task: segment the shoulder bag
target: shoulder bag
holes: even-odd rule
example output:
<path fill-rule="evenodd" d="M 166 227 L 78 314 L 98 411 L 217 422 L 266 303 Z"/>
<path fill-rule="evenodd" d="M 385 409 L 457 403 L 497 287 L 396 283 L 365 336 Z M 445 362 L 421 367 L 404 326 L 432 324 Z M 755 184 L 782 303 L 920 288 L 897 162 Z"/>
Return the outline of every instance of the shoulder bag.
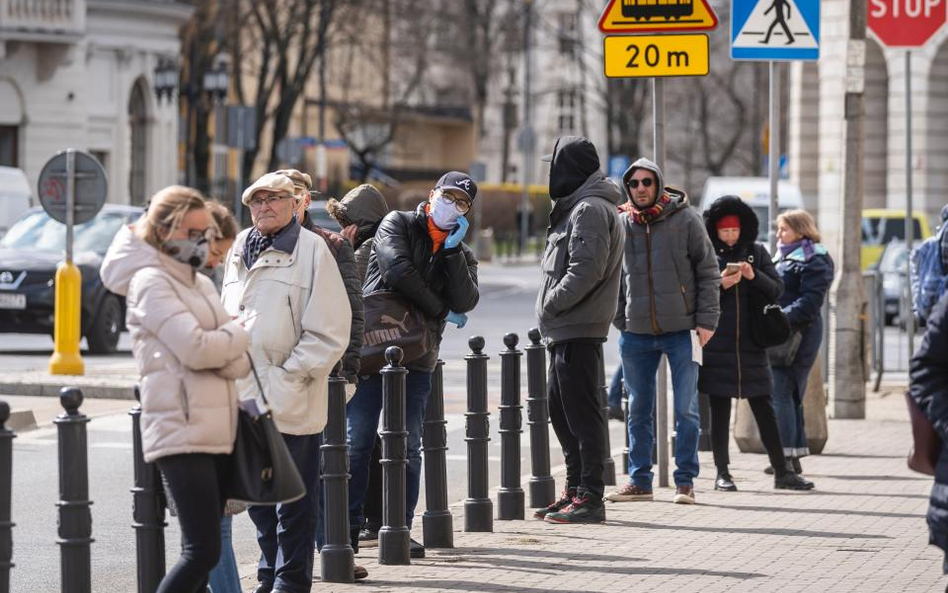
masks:
<path fill-rule="evenodd" d="M 405 298 L 394 290 L 378 290 L 365 295 L 363 300 L 364 306 L 365 329 L 361 351 L 361 363 L 360 374 L 365 375 L 378 373 L 387 363 L 384 355 L 387 348 L 391 346 L 399 346 L 404 353 L 403 365 L 426 355 L 431 347 L 431 337 L 424 315 L 409 304 Z"/>
<path fill-rule="evenodd" d="M 942 447 L 941 439 L 930 421 L 924 414 L 918 404 L 907 390 L 905 396 L 911 424 L 913 443 L 907 458 L 907 466 L 914 471 L 928 475 L 935 475 L 935 470 Z"/>
<path fill-rule="evenodd" d="M 301 498 L 306 494 L 306 487 L 269 410 L 261 414 L 256 414 L 246 411 L 242 405 L 238 412 L 237 432 L 233 450 L 230 456 L 228 476 L 223 490 L 227 499 L 258 505 L 272 505 L 292 502 Z M 251 368 L 263 402 L 269 406 L 256 370 L 251 359 Z"/>
<path fill-rule="evenodd" d="M 788 317 L 774 300 L 768 298 L 758 290 L 751 288 L 749 301 L 752 308 L 750 334 L 752 341 L 760 347 L 765 349 L 779 346 L 786 343 L 790 340 L 792 332 Z M 756 265 L 756 261 L 750 262 L 755 269 L 755 274 L 762 273 L 761 269 Z M 755 249 L 755 260 L 762 255 Z M 796 348 L 793 348 L 793 357 L 796 353 Z"/>

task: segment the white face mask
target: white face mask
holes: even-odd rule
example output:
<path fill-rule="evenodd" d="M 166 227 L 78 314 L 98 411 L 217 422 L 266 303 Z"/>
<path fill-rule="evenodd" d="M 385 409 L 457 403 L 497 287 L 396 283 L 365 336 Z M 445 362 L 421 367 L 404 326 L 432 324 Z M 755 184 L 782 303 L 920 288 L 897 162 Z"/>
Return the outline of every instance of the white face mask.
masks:
<path fill-rule="evenodd" d="M 452 230 L 457 223 L 457 219 L 461 216 L 461 212 L 459 211 L 454 203 L 450 203 L 444 200 L 443 194 L 439 193 L 435 197 L 431 204 L 429 215 L 436 226 L 440 229 L 446 231 Z"/>

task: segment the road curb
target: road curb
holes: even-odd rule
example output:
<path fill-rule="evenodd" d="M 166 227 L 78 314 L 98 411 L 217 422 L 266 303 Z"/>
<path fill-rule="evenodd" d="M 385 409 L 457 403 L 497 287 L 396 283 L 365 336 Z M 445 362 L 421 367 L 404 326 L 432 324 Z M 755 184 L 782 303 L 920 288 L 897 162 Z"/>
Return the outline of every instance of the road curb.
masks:
<path fill-rule="evenodd" d="M 62 388 L 67 387 L 76 387 L 80 388 L 84 397 L 89 398 L 128 400 L 134 400 L 133 385 L 112 385 L 92 384 L 73 378 L 69 379 L 44 381 L 0 381 L 0 393 L 12 395 L 29 396 L 58 397 Z"/>

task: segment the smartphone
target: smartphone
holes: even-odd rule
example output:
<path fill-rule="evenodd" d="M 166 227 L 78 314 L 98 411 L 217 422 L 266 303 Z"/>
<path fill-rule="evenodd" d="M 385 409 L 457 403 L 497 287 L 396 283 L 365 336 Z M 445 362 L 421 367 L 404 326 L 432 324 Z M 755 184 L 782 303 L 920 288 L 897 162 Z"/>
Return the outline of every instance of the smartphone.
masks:
<path fill-rule="evenodd" d="M 723 275 L 728 276 L 735 274 L 740 272 L 740 263 L 733 262 L 727 264 Z"/>

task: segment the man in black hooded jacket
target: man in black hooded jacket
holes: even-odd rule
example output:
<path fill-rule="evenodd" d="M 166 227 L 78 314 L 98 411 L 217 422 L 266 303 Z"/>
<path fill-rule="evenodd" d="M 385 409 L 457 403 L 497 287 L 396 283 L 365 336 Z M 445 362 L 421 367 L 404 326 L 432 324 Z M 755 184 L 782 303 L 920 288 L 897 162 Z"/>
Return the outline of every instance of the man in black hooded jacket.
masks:
<path fill-rule="evenodd" d="M 548 382 L 551 423 L 563 449 L 567 470 L 566 488 L 560 499 L 546 508 L 537 511 L 535 516 L 551 523 L 588 523 L 605 521 L 605 512 L 602 500 L 604 488 L 604 461 L 608 454 L 605 439 L 606 421 L 601 411 L 599 377 L 603 365 L 602 345 L 606 340 L 618 297 L 624 233 L 618 219 L 619 188 L 601 172 L 598 155 L 593 144 L 584 137 L 565 136 L 557 140 L 553 154 L 543 159 L 550 161 L 550 196 L 554 203 L 547 232 L 547 245 L 541 266 L 543 283 L 536 304 L 539 327 L 550 353 Z"/>

